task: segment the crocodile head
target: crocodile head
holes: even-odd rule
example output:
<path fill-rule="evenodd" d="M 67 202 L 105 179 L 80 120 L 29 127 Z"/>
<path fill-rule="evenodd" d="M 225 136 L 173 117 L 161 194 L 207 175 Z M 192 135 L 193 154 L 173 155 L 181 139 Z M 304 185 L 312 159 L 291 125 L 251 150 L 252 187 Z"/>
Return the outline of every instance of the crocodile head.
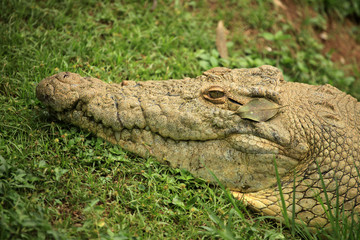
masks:
<path fill-rule="evenodd" d="M 60 119 L 86 129 L 107 140 L 143 157 L 151 156 L 174 167 L 186 169 L 196 176 L 214 181 L 208 170 L 211 170 L 225 186 L 237 192 L 261 192 L 276 185 L 276 177 L 274 167 L 275 158 L 280 175 L 285 186 L 293 177 L 293 172 L 297 171 L 299 191 L 303 191 L 312 186 L 318 184 L 319 180 L 312 180 L 318 172 L 316 164 L 320 164 L 320 170 L 325 174 L 329 172 L 343 171 L 342 161 L 347 158 L 352 160 L 351 166 L 359 160 L 354 154 L 359 152 L 353 142 L 359 142 L 359 131 L 356 127 L 355 112 L 359 112 L 360 108 L 356 100 L 329 85 L 321 86 L 284 82 L 281 71 L 268 65 L 257 68 L 249 69 L 239 69 L 215 68 L 205 72 L 200 77 L 177 80 L 136 82 L 132 81 L 125 81 L 120 84 L 107 84 L 97 79 L 66 72 L 54 75 L 43 80 L 36 89 L 37 97 Z M 259 199 L 262 197 L 246 195 L 251 199 Z M 299 189 L 303 183 L 308 186 L 303 190 Z M 291 195 L 287 200 L 288 205 L 292 204 Z M 268 205 L 277 201 L 266 199 Z M 304 209 L 309 206 L 300 206 Z"/>
<path fill-rule="evenodd" d="M 213 179 L 209 174 L 208 168 L 227 186 L 234 190 L 247 191 L 255 191 L 266 188 L 275 183 L 276 178 L 272 163 L 275 155 L 282 175 L 296 166 L 309 151 L 308 143 L 303 139 L 294 137 L 291 121 L 289 95 L 281 92 L 283 82 L 281 73 L 273 67 L 264 67 L 256 69 L 241 69 L 232 71 L 222 68 L 213 69 L 204 73 L 204 75 L 195 79 L 138 82 L 128 81 L 118 84 L 107 84 L 93 78 L 83 78 L 73 73 L 60 73 L 43 80 L 37 88 L 37 97 L 53 110 L 57 117 L 86 129 L 141 156 L 153 156 L 162 161 L 168 162 L 171 166 L 187 169 L 195 175 L 208 179 Z M 256 121 L 241 117 L 237 110 L 252 100 L 264 98 L 275 105 L 281 107 L 276 115 L 265 121 Z"/>

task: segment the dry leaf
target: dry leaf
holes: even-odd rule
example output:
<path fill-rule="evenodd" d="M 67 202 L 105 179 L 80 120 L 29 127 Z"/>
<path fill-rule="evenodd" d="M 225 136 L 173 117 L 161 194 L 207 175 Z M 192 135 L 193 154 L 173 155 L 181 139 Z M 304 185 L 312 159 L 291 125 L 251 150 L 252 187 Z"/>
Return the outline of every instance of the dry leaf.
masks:
<path fill-rule="evenodd" d="M 228 57 L 228 50 L 226 44 L 226 38 L 229 32 L 224 26 L 224 24 L 222 20 L 218 22 L 218 25 L 216 29 L 216 46 L 221 58 L 227 59 Z"/>
<path fill-rule="evenodd" d="M 279 0 L 273 0 L 274 6 L 277 8 L 281 8 L 283 10 L 287 10 L 287 7 Z"/>
<path fill-rule="evenodd" d="M 264 98 L 255 98 L 243 106 L 238 108 L 236 112 L 241 118 L 247 119 L 259 122 L 263 122 L 268 120 L 275 116 L 279 111 L 279 109 L 283 107 L 275 103 Z"/>
<path fill-rule="evenodd" d="M 152 3 L 151 11 L 154 11 L 156 9 L 157 5 L 157 0 L 153 0 L 153 5 Z"/>

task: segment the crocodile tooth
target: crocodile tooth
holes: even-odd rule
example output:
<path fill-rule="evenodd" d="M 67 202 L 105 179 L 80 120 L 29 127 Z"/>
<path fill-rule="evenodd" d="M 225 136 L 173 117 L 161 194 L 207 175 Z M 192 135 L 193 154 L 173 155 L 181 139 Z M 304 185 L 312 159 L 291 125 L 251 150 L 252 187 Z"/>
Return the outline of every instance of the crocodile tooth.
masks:
<path fill-rule="evenodd" d="M 114 132 L 115 136 L 117 143 L 120 139 L 120 132 L 115 132 L 115 134 Z"/>

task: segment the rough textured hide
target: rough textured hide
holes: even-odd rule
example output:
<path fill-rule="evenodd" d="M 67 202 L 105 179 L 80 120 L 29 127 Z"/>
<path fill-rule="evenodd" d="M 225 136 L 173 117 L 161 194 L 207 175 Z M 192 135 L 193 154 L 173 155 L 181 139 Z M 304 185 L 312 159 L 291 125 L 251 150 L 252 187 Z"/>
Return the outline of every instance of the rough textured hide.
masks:
<path fill-rule="evenodd" d="M 359 165 L 359 125 L 360 104 L 352 97 L 329 85 L 321 86 L 313 86 L 305 84 L 285 82 L 280 71 L 268 65 L 257 68 L 249 69 L 240 69 L 214 68 L 193 79 L 189 78 L 178 80 L 136 82 L 127 80 L 119 84 L 107 84 L 97 79 L 66 72 L 49 77 L 40 82 L 36 90 L 37 96 L 57 118 L 88 130 L 105 139 L 143 157 L 152 156 L 173 167 L 186 169 L 196 176 L 213 181 L 207 169 L 211 170 L 225 186 L 231 189 L 235 197 L 245 199 L 248 205 L 264 214 L 277 217 L 282 216 L 273 160 L 277 160 L 286 206 L 291 217 L 293 206 L 293 194 L 295 194 L 295 212 L 297 221 L 303 221 L 311 227 L 330 225 L 324 209 L 318 200 L 326 201 L 319 173 L 321 172 L 330 202 L 335 207 L 337 184 L 340 207 L 347 213 L 353 210 L 360 212 L 359 176 L 356 169 Z M 249 110 L 259 111 L 253 107 L 259 105 L 249 104 L 253 99 L 261 99 L 260 103 L 265 102 L 270 106 L 276 106 L 276 111 L 259 121 L 248 119 L 237 111 L 240 107 L 251 106 Z"/>

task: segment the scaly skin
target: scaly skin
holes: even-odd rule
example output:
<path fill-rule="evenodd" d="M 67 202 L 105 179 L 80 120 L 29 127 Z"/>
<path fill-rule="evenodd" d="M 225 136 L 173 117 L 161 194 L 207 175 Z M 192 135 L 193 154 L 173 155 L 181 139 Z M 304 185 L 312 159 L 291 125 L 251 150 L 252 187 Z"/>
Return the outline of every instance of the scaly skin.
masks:
<path fill-rule="evenodd" d="M 326 201 L 319 170 L 322 174 L 327 194 L 333 207 L 336 203 L 336 188 L 338 184 L 339 206 L 348 214 L 351 210 L 360 211 L 359 177 L 355 166 L 359 167 L 359 135 L 360 103 L 350 96 L 329 85 L 321 86 L 313 86 L 305 84 L 285 82 L 280 71 L 268 65 L 253 69 L 237 69 L 215 68 L 194 79 L 187 78 L 179 80 L 135 82 L 126 80 L 120 84 L 108 84 L 94 78 L 85 78 L 73 73 L 60 73 L 45 79 L 37 86 L 37 97 L 60 119 L 86 129 L 103 138 L 143 157 L 152 156 L 174 167 L 186 169 L 196 176 L 213 181 L 207 169 L 211 170 L 226 187 L 230 188 L 236 198 L 243 199 L 248 205 L 264 214 L 282 218 L 281 207 L 273 160 L 276 160 L 281 179 L 282 189 L 289 216 L 291 216 L 294 202 L 297 221 L 304 221 L 310 227 L 329 226 L 329 221 L 319 200 Z M 277 113 L 259 122 L 242 117 L 237 110 L 255 98 L 265 98 L 278 107 Z"/>

